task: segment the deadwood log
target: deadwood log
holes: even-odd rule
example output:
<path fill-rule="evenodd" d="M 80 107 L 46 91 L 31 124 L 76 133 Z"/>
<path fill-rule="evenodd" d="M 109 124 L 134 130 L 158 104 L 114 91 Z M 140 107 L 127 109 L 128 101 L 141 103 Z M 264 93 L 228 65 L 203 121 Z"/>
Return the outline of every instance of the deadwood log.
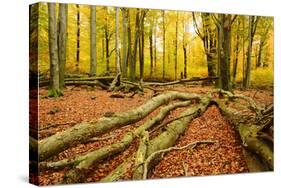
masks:
<path fill-rule="evenodd" d="M 180 115 L 184 118 L 176 120 L 167 125 L 166 130 L 149 142 L 147 149 L 146 156 L 148 156 L 155 152 L 159 150 L 165 149 L 173 146 L 181 135 L 183 134 L 187 127 L 190 122 L 204 112 L 209 104 L 209 99 L 205 98 L 201 99 L 201 103 L 198 105 L 193 106 L 189 108 Z M 143 164 L 134 167 L 134 172 L 136 172 L 139 174 L 143 174 Z M 160 156 L 159 156 L 153 160 L 150 164 L 148 168 L 149 170 L 160 160 Z M 110 180 L 112 176 L 116 176 L 115 172 L 110 174 L 103 179 L 108 180 Z M 142 175 L 140 178 L 140 176 L 136 174 L 135 177 L 137 179 L 142 179 Z M 123 166 L 123 163 L 118 167 Z M 120 178 L 123 174 L 119 175 Z M 134 156 L 136 159 L 136 154 Z M 190 116 L 186 115 L 190 114 Z"/>
<path fill-rule="evenodd" d="M 219 89 L 220 90 L 216 90 L 220 93 L 227 96 L 230 99 L 241 99 L 245 101 L 249 104 L 251 110 L 255 112 L 257 115 L 261 115 L 262 113 L 265 109 L 259 105 L 250 97 L 240 94 L 235 94 L 231 92 Z"/>
<path fill-rule="evenodd" d="M 193 149 L 194 148 L 198 145 L 201 144 L 211 144 L 216 142 L 217 141 L 207 140 L 204 140 L 200 141 L 196 141 L 181 147 L 170 147 L 165 149 L 154 151 L 156 152 L 151 153 L 143 163 L 143 170 L 141 178 L 143 179 L 147 179 L 148 169 L 149 166 L 151 162 L 157 158 L 157 157 L 161 156 L 161 158 L 166 153 L 175 150 Z M 187 174 L 187 170 L 185 168 L 185 174 Z M 186 168 L 186 166 L 183 167 Z"/>
<path fill-rule="evenodd" d="M 163 107 L 160 111 L 158 115 L 148 120 L 142 125 L 134 130 L 133 132 L 129 132 L 119 141 L 115 143 L 101 148 L 88 153 L 82 156 L 79 156 L 73 159 L 65 159 L 60 161 L 48 163 L 42 162 L 40 167 L 43 169 L 51 168 L 56 169 L 61 168 L 67 166 L 74 166 L 74 168 L 69 171 L 65 176 L 65 181 L 70 182 L 71 180 L 80 181 L 81 175 L 81 170 L 90 168 L 94 164 L 103 159 L 107 158 L 125 150 L 137 136 L 139 136 L 151 128 L 158 123 L 160 123 L 170 112 L 172 110 L 179 107 L 184 107 L 190 104 L 190 101 L 186 101 L 184 102 L 179 102 Z"/>
<path fill-rule="evenodd" d="M 110 85 L 110 88 L 109 86 L 108 91 L 113 91 L 118 87 L 121 85 L 121 73 L 118 73 Z"/>
<path fill-rule="evenodd" d="M 116 113 L 109 117 L 103 117 L 97 120 L 94 120 L 90 122 L 83 122 L 47 138 L 46 138 L 39 142 L 39 147 L 40 151 L 39 156 L 39 161 L 43 161 L 78 143 L 86 141 L 94 137 L 96 137 L 113 129 L 116 128 L 137 122 L 145 117 L 151 112 L 163 104 L 165 104 L 172 100 L 176 99 L 187 100 L 195 99 L 199 99 L 199 96 L 197 94 L 193 94 L 176 92 L 168 92 L 157 96 L 149 100 L 149 101 L 133 110 L 126 112 Z"/>
<path fill-rule="evenodd" d="M 100 182 L 112 182 L 120 180 L 122 177 L 127 171 L 130 165 L 130 163 L 133 157 L 130 157 L 130 158 L 126 160 L 122 163 L 116 168 L 108 175 L 100 180 Z"/>
<path fill-rule="evenodd" d="M 142 177 L 144 169 L 143 170 L 143 165 L 147 157 L 147 150 L 149 143 L 149 133 L 146 131 L 142 133 L 142 135 L 138 149 L 135 155 L 134 165 L 133 174 L 133 179 L 140 179 L 140 177 Z"/>
<path fill-rule="evenodd" d="M 243 144 L 243 146 L 252 152 L 256 154 L 262 158 L 267 164 L 270 169 L 272 169 L 274 168 L 273 163 L 274 159 L 273 156 L 273 148 L 265 141 L 261 139 L 259 139 L 258 134 L 257 135 L 259 129 L 257 125 L 248 125 L 240 124 L 239 129 L 239 133 L 241 137 Z"/>
<path fill-rule="evenodd" d="M 222 113 L 231 123 L 238 132 L 242 141 L 243 145 L 247 151 L 249 151 L 256 155 L 266 163 L 269 169 L 273 169 L 273 149 L 272 145 L 267 142 L 259 137 L 259 132 L 261 128 L 261 126 L 255 124 L 255 120 L 258 118 L 252 117 L 248 117 L 237 110 L 234 109 L 230 107 L 226 107 L 221 101 L 217 100 L 218 107 L 219 107 Z M 258 161 L 254 163 L 260 164 L 262 163 Z M 251 156 L 252 160 L 256 158 L 257 160 L 257 157 L 252 157 Z"/>
<path fill-rule="evenodd" d="M 147 86 L 164 86 L 173 85 L 186 83 L 190 82 L 205 81 L 217 80 L 219 78 L 217 77 L 207 77 L 205 78 L 188 79 L 183 79 L 170 82 L 158 83 L 160 82 L 146 82 L 142 85 Z"/>

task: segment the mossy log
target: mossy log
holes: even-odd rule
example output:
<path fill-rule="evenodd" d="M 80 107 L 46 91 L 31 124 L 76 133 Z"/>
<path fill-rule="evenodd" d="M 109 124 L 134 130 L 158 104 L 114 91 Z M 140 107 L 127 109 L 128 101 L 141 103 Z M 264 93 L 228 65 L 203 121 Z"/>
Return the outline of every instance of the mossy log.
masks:
<path fill-rule="evenodd" d="M 274 168 L 274 164 L 273 149 L 267 142 L 261 139 L 259 139 L 257 134 L 258 130 L 259 130 L 257 125 L 248 125 L 240 124 L 239 129 L 239 133 L 241 137 L 243 144 L 243 146 L 252 152 L 256 154 L 262 158 L 267 164 L 270 169 L 272 169 Z"/>
<path fill-rule="evenodd" d="M 274 161 L 273 154 L 273 149 L 272 145 L 263 139 L 259 138 L 260 125 L 255 125 L 255 120 L 258 118 L 254 117 L 251 117 L 244 115 L 240 112 L 230 107 L 225 106 L 223 102 L 219 100 L 216 101 L 222 113 L 231 123 L 235 129 L 239 134 L 243 144 L 247 152 L 251 152 L 254 154 L 247 154 L 246 152 L 246 157 L 250 156 L 252 161 L 253 160 L 259 160 L 259 158 L 263 160 L 267 165 L 269 169 L 273 169 L 273 159 Z M 250 166 L 255 163 L 256 164 L 260 165 L 264 162 L 258 161 L 255 162 L 251 161 L 252 164 L 248 164 L 248 166 Z M 257 155 L 259 157 L 251 156 L 253 155 Z M 267 169 L 267 167 L 263 167 L 262 169 Z M 259 166 L 257 169 L 261 169 Z"/>
<path fill-rule="evenodd" d="M 177 80 L 169 82 L 165 82 L 161 83 L 157 82 L 146 82 L 142 85 L 147 86 L 167 86 L 171 85 L 182 84 L 190 82 L 206 81 L 209 81 L 216 80 L 220 77 L 208 77 L 204 78 L 199 78 L 189 79 L 185 79 Z"/>
<path fill-rule="evenodd" d="M 176 142 L 178 139 L 184 132 L 188 126 L 188 125 L 193 119 L 197 117 L 204 112 L 209 104 L 210 100 L 207 98 L 202 98 L 201 103 L 192 107 L 189 108 L 180 115 L 184 118 L 176 120 L 172 122 L 166 126 L 166 130 L 164 131 L 155 138 L 150 141 L 149 142 L 148 146 L 146 149 L 146 156 L 148 156 L 157 151 L 172 147 Z M 133 172 L 137 172 L 138 173 L 134 175 L 136 179 L 142 179 L 142 177 L 138 174 L 143 174 L 144 166 L 143 167 L 144 164 L 136 166 Z M 152 167 L 158 163 L 161 158 L 161 154 L 153 159 L 147 168 L 148 171 L 152 169 Z M 105 177 L 103 181 L 112 179 L 111 177 L 116 175 L 115 173 L 111 173 L 106 177 Z M 124 165 L 123 162 L 118 168 Z M 119 173 L 120 178 L 123 175 Z M 136 159 L 136 154 L 134 156 Z"/>
<path fill-rule="evenodd" d="M 197 94 L 193 94 L 176 92 L 168 92 L 157 96 L 149 100 L 149 101 L 133 110 L 126 112 L 116 113 L 109 117 L 103 117 L 97 120 L 94 120 L 90 122 L 86 122 L 77 124 L 72 127 L 65 130 L 54 135 L 44 139 L 39 142 L 39 161 L 43 161 L 57 154 L 74 145 L 79 143 L 84 142 L 94 137 L 96 137 L 111 130 L 115 128 L 119 128 L 123 126 L 137 122 L 145 117 L 154 110 L 163 104 L 165 104 L 172 100 L 177 99 L 186 100 L 195 99 L 199 99 L 199 96 Z"/>
<path fill-rule="evenodd" d="M 147 131 L 146 131 L 142 133 L 142 135 L 138 149 L 135 156 L 135 159 L 133 173 L 133 179 L 141 179 L 143 175 L 143 165 L 147 157 L 147 149 L 149 145 L 149 135 Z"/>
<path fill-rule="evenodd" d="M 70 81 L 65 81 L 65 85 L 82 86 L 80 85 L 94 86 L 98 86 L 102 88 L 103 89 L 107 90 L 109 87 L 109 85 L 104 82 L 103 82 L 99 80 L 88 81 L 86 80 L 87 81 L 81 80 L 68 80 Z"/>
<path fill-rule="evenodd" d="M 41 168 L 46 169 L 50 168 L 57 169 L 66 166 L 75 166 L 66 174 L 65 179 L 68 183 L 72 180 L 80 181 L 79 178 L 82 178 L 81 173 L 80 173 L 82 169 L 88 169 L 94 164 L 103 159 L 107 158 L 125 150 L 137 136 L 139 136 L 151 128 L 155 125 L 161 122 L 169 113 L 172 110 L 179 107 L 184 107 L 190 104 L 190 101 L 185 101 L 183 102 L 179 102 L 163 107 L 160 111 L 158 115 L 148 120 L 142 125 L 134 130 L 133 132 L 129 132 L 119 141 L 115 143 L 101 148 L 88 153 L 82 156 L 79 156 L 75 158 L 70 160 L 66 159 L 60 161 L 49 163 L 44 163 L 46 162 L 41 163 Z"/>

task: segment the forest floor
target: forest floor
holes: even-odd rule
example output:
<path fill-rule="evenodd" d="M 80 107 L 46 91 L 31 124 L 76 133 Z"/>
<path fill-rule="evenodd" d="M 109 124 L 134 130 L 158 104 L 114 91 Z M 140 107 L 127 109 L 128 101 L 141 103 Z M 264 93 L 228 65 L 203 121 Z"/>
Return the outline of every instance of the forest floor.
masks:
<path fill-rule="evenodd" d="M 220 113 L 219 109 L 215 106 L 210 106 L 203 115 L 193 120 L 186 131 L 178 140 L 176 146 L 183 146 L 189 143 L 200 140 L 209 139 L 218 141 L 217 143 L 200 145 L 191 150 L 181 150 L 168 152 L 158 165 L 153 170 L 149 178 L 163 178 L 183 176 L 192 176 L 239 173 L 248 172 L 247 166 L 244 158 L 240 139 L 238 135 L 224 117 Z M 153 91 L 147 90 L 143 95 L 138 94 L 131 98 L 110 98 L 111 93 L 103 90 L 79 87 L 67 87 L 64 92 L 64 97 L 55 98 L 45 98 L 47 92 L 47 88 L 40 88 L 39 93 L 40 98 L 39 103 L 39 138 L 42 139 L 49 136 L 66 129 L 80 122 L 97 119 L 109 113 L 128 111 L 142 104 L 153 96 Z M 112 131 L 101 136 L 108 139 L 92 142 L 85 144 L 79 144 L 62 152 L 50 160 L 54 161 L 74 157 L 83 153 L 94 150 L 113 143 L 121 139 L 123 135 L 139 126 L 148 119 L 156 115 L 160 109 L 154 111 L 141 121 Z M 96 182 L 107 175 L 120 164 L 135 152 L 138 146 L 138 139 L 135 139 L 128 149 L 121 153 L 103 161 L 89 171 L 86 182 Z M 273 103 L 273 90 L 258 90 L 252 89 L 247 91 L 235 90 L 235 93 L 240 93 L 253 98 L 258 102 L 267 105 Z M 44 185 L 55 184 L 60 181 L 67 170 L 67 166 L 65 169 L 54 171 L 50 170 L 40 173 L 39 184 Z M 169 90 L 205 94 L 212 88 L 197 86 L 172 86 L 168 88 L 164 89 Z M 164 121 L 168 121 L 179 115 L 185 108 L 179 108 L 172 111 Z M 122 179 L 127 180 L 132 179 L 132 173 L 129 169 Z M 31 111 L 30 118 L 36 113 Z M 157 135 L 156 130 L 150 137 Z"/>

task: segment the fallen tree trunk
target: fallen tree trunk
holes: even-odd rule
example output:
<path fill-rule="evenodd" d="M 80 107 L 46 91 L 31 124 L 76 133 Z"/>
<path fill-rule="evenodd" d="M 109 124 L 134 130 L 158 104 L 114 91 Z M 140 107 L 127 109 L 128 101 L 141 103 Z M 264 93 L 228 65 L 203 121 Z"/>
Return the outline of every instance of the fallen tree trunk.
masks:
<path fill-rule="evenodd" d="M 148 170 L 149 164 L 150 166 L 151 161 L 155 160 L 156 157 L 160 155 L 163 156 L 164 154 L 173 150 L 194 149 L 193 148 L 200 144 L 207 144 L 214 143 L 217 141 L 207 140 L 204 140 L 200 141 L 196 141 L 181 147 L 171 147 L 164 149 L 156 151 L 147 157 L 147 158 L 143 163 L 144 167 L 143 168 L 143 172 L 141 178 L 143 179 L 147 179 Z M 187 170 L 185 168 L 185 174 L 187 174 Z M 141 177 L 137 176 L 137 180 L 138 179 Z"/>
<path fill-rule="evenodd" d="M 147 131 L 145 131 L 144 133 L 143 131 L 142 137 L 140 141 L 139 147 L 135 155 L 134 167 L 133 172 L 133 179 L 141 179 L 139 178 L 143 176 L 143 170 L 144 172 L 143 165 L 147 157 L 147 150 L 149 143 L 149 135 Z"/>
<path fill-rule="evenodd" d="M 101 77 L 89 77 L 73 78 L 65 78 L 65 81 L 88 81 L 101 80 L 105 80 L 109 82 L 110 82 L 115 78 L 112 76 L 105 76 Z"/>
<path fill-rule="evenodd" d="M 255 120 L 258 118 L 254 117 L 249 117 L 244 115 L 238 111 L 232 108 L 224 106 L 222 102 L 218 100 L 217 103 L 223 115 L 227 117 L 227 118 L 231 123 L 239 134 L 242 141 L 242 143 L 246 150 L 251 152 L 259 156 L 259 158 L 266 162 L 266 164 L 267 164 L 268 168 L 272 169 L 274 168 L 273 163 L 273 149 L 271 145 L 267 142 L 262 139 L 260 139 L 258 134 L 260 130 L 261 125 L 255 125 Z M 261 164 L 261 162 L 257 161 L 256 164 Z M 255 158 L 257 157 L 251 157 L 253 161 Z M 265 170 L 267 167 L 264 167 Z"/>
<path fill-rule="evenodd" d="M 99 86 L 103 89 L 105 89 L 105 90 L 109 88 L 109 85 L 104 83 L 103 82 L 99 80 L 89 81 L 82 81 L 76 80 L 78 81 L 73 80 L 71 81 L 65 81 L 65 85 L 70 85 L 79 86 L 83 85 L 92 86 Z"/>
<path fill-rule="evenodd" d="M 91 85 L 89 86 L 97 85 L 102 86 L 106 85 L 106 89 L 108 88 L 110 83 L 111 83 L 114 78 L 113 76 L 106 76 L 102 77 L 77 77 L 65 78 L 65 84 L 68 85 Z M 49 84 L 49 80 L 40 80 L 39 83 L 40 88 L 41 87 L 50 85 Z M 101 88 L 105 89 L 104 87 Z M 104 85 L 101 85 L 102 84 Z"/>
<path fill-rule="evenodd" d="M 241 99 L 245 101 L 249 104 L 251 110 L 255 112 L 257 115 L 261 115 L 262 113 L 265 109 L 263 108 L 255 102 L 252 98 L 239 94 L 234 94 L 228 91 L 226 91 L 219 89 L 218 92 L 222 94 L 227 96 L 230 99 Z"/>
<path fill-rule="evenodd" d="M 65 175 L 65 181 L 69 183 L 72 181 L 79 182 L 81 177 L 81 170 L 90 168 L 94 164 L 101 160 L 123 151 L 128 148 L 132 141 L 137 137 L 147 130 L 148 130 L 158 123 L 160 123 L 169 113 L 172 110 L 179 107 L 184 107 L 190 104 L 190 101 L 186 101 L 184 102 L 180 102 L 163 107 L 160 111 L 158 115 L 148 120 L 142 125 L 136 129 L 132 132 L 127 133 L 120 141 L 110 145 L 101 148 L 88 153 L 82 156 L 79 156 L 71 160 L 67 159 L 55 162 L 49 163 L 42 163 L 41 166 L 43 168 L 50 168 L 57 169 L 66 166 L 73 166 L 75 163 L 75 167 L 71 170 Z"/>
<path fill-rule="evenodd" d="M 245 147 L 252 152 L 253 152 L 259 156 L 266 162 L 270 169 L 273 169 L 274 167 L 273 160 L 274 162 L 273 153 L 273 148 L 266 142 L 261 139 L 259 139 L 257 133 L 259 129 L 258 129 L 257 125 L 248 125 L 240 124 L 239 129 L 239 133 L 241 137 L 243 144 L 244 148 Z"/>
<path fill-rule="evenodd" d="M 188 79 L 183 79 L 170 82 L 158 83 L 160 82 L 146 82 L 142 85 L 147 86 L 166 86 L 170 85 L 181 84 L 190 82 L 203 81 L 209 81 L 216 80 L 220 77 L 207 77 L 205 78 Z"/>
<path fill-rule="evenodd" d="M 151 112 L 163 104 L 165 104 L 172 100 L 177 99 L 187 100 L 194 99 L 199 99 L 198 95 L 194 94 L 175 92 L 168 92 L 157 96 L 153 98 L 146 103 L 138 107 L 133 110 L 126 112 L 116 113 L 109 117 L 103 117 L 97 120 L 94 120 L 90 122 L 81 123 L 74 126 L 56 134 L 47 138 L 46 138 L 39 142 L 39 151 L 40 149 L 39 157 L 39 161 L 43 161 L 78 143 L 83 142 L 107 132 L 115 128 L 118 128 L 138 121 L 142 119 L 146 116 Z"/>
<path fill-rule="evenodd" d="M 187 124 L 189 123 L 195 118 L 204 112 L 209 104 L 210 100 L 206 98 L 203 98 L 200 104 L 192 107 L 183 112 L 181 115 L 184 118 L 176 120 L 167 125 L 166 130 L 149 142 L 148 146 L 146 149 L 146 156 L 148 156 L 157 151 L 171 147 L 175 144 L 180 135 L 182 135 L 186 129 L 188 125 Z M 143 174 L 144 164 L 136 166 L 134 171 L 138 173 L 134 175 L 136 179 L 142 179 L 142 176 L 139 176 L 139 174 Z M 161 156 L 157 156 L 149 165 L 147 169 L 150 170 L 153 166 L 157 164 L 161 158 Z M 105 177 L 102 181 L 113 179 L 111 177 L 117 176 L 114 172 Z M 118 177 L 119 175 L 119 179 L 122 175 L 124 175 L 119 172 Z M 117 169 L 121 166 L 124 166 L 123 162 Z"/>

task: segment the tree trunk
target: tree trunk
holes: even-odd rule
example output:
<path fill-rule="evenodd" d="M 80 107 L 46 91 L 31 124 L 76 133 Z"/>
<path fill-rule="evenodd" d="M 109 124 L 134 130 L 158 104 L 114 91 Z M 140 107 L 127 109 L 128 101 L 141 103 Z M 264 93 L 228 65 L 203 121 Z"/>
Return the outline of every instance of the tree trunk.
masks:
<path fill-rule="evenodd" d="M 198 96 L 196 95 L 185 94 L 176 92 L 170 92 L 163 94 L 159 95 L 150 100 L 146 103 L 138 107 L 131 111 L 120 113 L 116 113 L 109 117 L 104 117 L 94 121 L 87 123 L 81 123 L 74 126 L 64 131 L 58 133 L 52 136 L 41 141 L 39 145 L 40 153 L 39 160 L 42 161 L 47 159 L 70 147 L 71 146 L 83 141 L 87 140 L 116 128 L 129 124 L 136 122 L 143 118 L 147 115 L 152 111 L 157 108 L 161 105 L 175 99 L 186 99 L 198 98 Z"/>
<path fill-rule="evenodd" d="M 250 86 L 251 67 L 252 61 L 251 63 L 252 47 L 252 29 L 253 25 L 252 23 L 253 21 L 253 17 L 251 16 L 249 16 L 248 35 L 248 41 L 249 39 L 248 46 L 247 58 L 246 71 L 245 76 L 244 87 L 247 88 Z"/>
<path fill-rule="evenodd" d="M 131 81 L 135 81 L 135 76 L 136 66 L 137 54 L 137 50 L 139 39 L 139 27 L 140 23 L 138 22 L 140 22 L 139 13 L 139 9 L 137 9 L 135 25 L 135 31 L 134 48 L 133 55 L 131 65 L 130 75 Z"/>
<path fill-rule="evenodd" d="M 162 25 L 163 29 L 163 68 L 162 72 L 163 70 L 162 75 L 162 80 L 165 80 L 165 33 L 166 33 L 165 29 L 166 31 L 165 26 L 165 10 L 163 10 L 162 13 L 162 17 L 163 21 Z"/>
<path fill-rule="evenodd" d="M 231 39 L 231 15 L 229 15 L 221 14 L 223 15 L 219 15 L 221 24 L 219 30 L 220 53 L 220 72 L 221 88 L 228 91 L 231 90 L 230 79 L 230 59 Z"/>
<path fill-rule="evenodd" d="M 80 71 L 79 62 L 80 64 L 80 5 L 77 4 L 76 6 L 77 10 L 77 26 L 76 41 L 76 72 L 79 73 Z"/>
<path fill-rule="evenodd" d="M 64 86 L 64 78 L 66 59 L 66 55 L 67 47 L 66 49 L 67 39 L 67 19 L 68 11 L 67 4 L 59 4 L 59 9 L 58 28 L 58 51 L 59 69 L 59 81 L 60 89 L 63 90 Z"/>
<path fill-rule="evenodd" d="M 215 23 L 216 23 L 217 27 L 220 27 L 218 26 L 219 24 L 216 20 L 212 22 L 212 14 L 208 13 L 201 13 L 202 24 L 203 32 L 200 32 L 199 28 L 197 24 L 195 15 L 196 14 L 192 13 L 195 31 L 197 34 L 201 39 L 203 43 L 204 49 L 206 56 L 208 72 L 208 76 L 211 77 L 216 75 L 215 72 L 216 72 L 215 68 L 217 63 L 217 58 L 219 61 L 219 57 L 217 57 L 219 48 L 217 46 L 217 33 Z M 217 70 L 217 73 L 220 73 L 220 70 Z M 222 85 L 219 83 L 217 83 L 217 85 Z M 218 69 L 219 67 L 219 62 L 218 64 Z"/>
<path fill-rule="evenodd" d="M 96 50 L 96 6 L 90 6 L 90 13 L 91 17 L 90 18 L 91 22 L 90 27 L 90 68 L 89 75 L 91 76 L 95 76 L 96 74 L 97 61 Z"/>
<path fill-rule="evenodd" d="M 214 76 L 215 76 L 215 69 L 217 53 L 216 40 L 216 31 L 214 23 L 211 22 L 211 14 L 209 13 L 202 13 L 201 15 L 203 27 L 203 34 L 204 32 L 203 39 L 204 47 L 206 55 L 207 60 L 208 74 L 209 77 Z"/>
<path fill-rule="evenodd" d="M 183 50 L 184 60 L 183 58 L 184 62 L 184 66 L 183 77 L 185 80 L 187 77 L 187 45 L 185 40 L 186 30 L 185 22 L 185 18 L 183 18 L 183 44 L 182 48 L 183 46 Z"/>
<path fill-rule="evenodd" d="M 156 71 L 157 59 L 157 20 L 154 16 L 154 68 Z"/>
<path fill-rule="evenodd" d="M 116 8 L 116 13 L 115 28 L 115 48 L 116 52 L 115 56 L 116 70 L 117 74 L 121 73 L 121 67 L 120 63 L 119 54 L 120 53 L 119 50 L 119 8 Z"/>
<path fill-rule="evenodd" d="M 144 82 L 143 81 L 144 67 L 144 22 L 145 14 L 146 14 L 145 10 L 142 10 L 141 12 L 140 19 L 140 23 L 139 28 L 140 26 L 140 30 L 139 35 L 140 33 L 139 40 L 139 55 L 140 71 L 140 83 Z"/>
<path fill-rule="evenodd" d="M 153 35 L 154 21 L 151 21 L 149 31 L 149 43 L 150 59 L 150 77 L 152 77 L 153 69 Z"/>
<path fill-rule="evenodd" d="M 128 57 L 128 48 L 130 48 L 130 46 L 128 44 L 128 10 L 125 8 L 123 8 L 122 11 L 122 33 L 123 33 L 122 37 L 123 41 L 122 42 L 123 54 L 122 71 L 122 77 L 126 78 L 127 77 L 127 73 Z"/>
<path fill-rule="evenodd" d="M 108 12 L 107 7 L 104 7 L 105 15 L 104 27 L 105 39 L 105 47 L 106 63 L 106 72 L 109 73 L 109 62 L 110 64 L 109 59 L 110 55 L 109 50 L 109 43 L 110 39 L 108 27 Z"/>
<path fill-rule="evenodd" d="M 133 62 L 132 52 L 131 47 L 132 49 L 131 40 L 132 40 L 131 37 L 131 28 L 130 13 L 130 9 L 128 9 L 128 59 L 130 74 L 130 79 L 131 81 L 134 80 L 133 67 L 134 69 Z"/>
<path fill-rule="evenodd" d="M 263 51 L 263 49 L 266 44 L 266 40 L 268 36 L 269 28 L 270 30 L 271 25 L 268 25 L 265 31 L 261 37 L 259 47 L 259 49 L 257 61 L 257 67 L 263 67 L 262 57 Z"/>
<path fill-rule="evenodd" d="M 235 54 L 235 58 L 233 64 L 233 71 L 232 82 L 235 83 L 235 81 L 237 73 L 238 62 L 239 50 L 239 39 L 240 41 L 239 32 L 240 31 L 239 28 L 236 35 L 236 39 Z M 240 21 L 238 24 L 238 28 L 240 25 Z"/>
<path fill-rule="evenodd" d="M 58 52 L 57 30 L 56 15 L 56 4 L 54 3 L 48 3 L 48 7 L 49 25 L 49 45 L 50 65 L 50 78 L 49 93 L 48 95 L 52 97 L 57 97 L 62 95 L 62 93 L 59 86 L 59 71 Z"/>
<path fill-rule="evenodd" d="M 250 85 L 251 78 L 251 74 L 252 58 L 251 59 L 252 53 L 252 48 L 253 40 L 255 33 L 257 27 L 258 17 L 254 16 L 249 16 L 249 22 L 248 39 L 248 43 L 247 60 L 245 76 L 245 79 L 243 83 L 244 88 L 248 88 Z"/>
<path fill-rule="evenodd" d="M 175 80 L 177 80 L 177 65 L 178 67 L 177 63 L 179 62 L 177 62 L 178 56 L 177 58 L 178 54 L 177 52 L 178 34 L 178 17 L 179 13 L 177 11 L 176 25 L 176 29 L 175 36 L 176 34 L 175 39 L 175 44 L 174 59 L 174 64 L 175 62 L 174 67 Z"/>

